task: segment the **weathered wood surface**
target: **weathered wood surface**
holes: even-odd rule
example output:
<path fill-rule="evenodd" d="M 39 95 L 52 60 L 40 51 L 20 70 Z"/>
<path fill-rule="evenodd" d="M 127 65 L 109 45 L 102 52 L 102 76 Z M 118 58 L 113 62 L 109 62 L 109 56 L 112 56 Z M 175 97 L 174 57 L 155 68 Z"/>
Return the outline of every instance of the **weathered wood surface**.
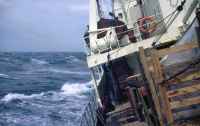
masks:
<path fill-rule="evenodd" d="M 200 92 L 200 82 L 199 84 L 190 86 L 189 87 L 185 87 L 178 89 L 170 91 L 167 92 L 169 98 L 178 96 L 183 95 L 189 94 L 195 92 Z"/>
<path fill-rule="evenodd" d="M 178 53 L 186 51 L 188 51 L 194 48 L 198 48 L 200 46 L 196 43 L 189 43 L 187 44 L 186 44 L 175 47 L 159 50 L 152 49 L 148 50 L 148 54 L 145 54 L 145 50 L 142 48 L 140 48 L 140 60 L 142 64 L 144 71 L 144 73 L 150 88 L 151 94 L 153 98 L 157 114 L 158 114 L 161 126 L 164 126 L 163 119 L 167 119 L 167 124 L 174 122 L 174 114 L 175 114 L 172 110 L 186 107 L 194 105 L 200 105 L 200 95 L 187 97 L 181 97 L 179 96 L 184 96 L 189 94 L 196 93 L 196 92 L 200 93 L 200 83 L 192 83 L 200 76 L 199 73 L 199 67 L 191 69 L 191 70 L 186 72 L 180 76 L 169 81 L 163 81 L 167 79 L 165 75 L 168 72 L 162 71 L 165 70 L 169 70 L 170 66 L 166 66 L 168 67 L 167 69 L 163 69 L 161 64 L 160 63 L 160 58 L 170 54 Z M 179 83 L 184 83 L 185 82 L 191 83 L 190 85 L 184 86 L 181 84 L 179 86 Z M 185 68 L 180 65 L 181 64 L 176 64 L 175 66 L 170 68 L 176 68 L 176 65 L 181 69 Z M 173 100 L 170 98 L 175 98 L 173 97 L 178 97 L 178 100 Z M 171 69 L 172 72 L 177 73 L 175 69 Z M 171 86 L 177 86 L 174 88 L 168 88 Z M 181 109 L 182 113 L 186 111 Z M 183 64 L 186 65 L 188 64 Z M 181 113 L 180 111 L 179 114 Z M 176 125 L 179 126 L 181 125 Z M 184 125 L 187 126 L 189 125 Z"/>
<path fill-rule="evenodd" d="M 154 101 L 156 112 L 157 112 L 160 124 L 161 125 L 163 125 L 163 117 L 161 112 L 161 108 L 158 95 L 156 92 L 157 92 L 156 89 L 154 82 L 154 81 L 151 76 L 151 74 L 149 70 L 148 62 L 147 59 L 148 59 L 145 55 L 144 48 L 140 47 L 142 48 L 139 48 L 140 56 L 140 60 L 143 66 L 144 71 L 146 79 L 148 80 L 151 93 Z"/>
<path fill-rule="evenodd" d="M 153 74 L 155 86 L 158 87 L 160 96 L 159 99 L 160 97 L 160 104 L 162 108 L 166 108 L 165 109 L 161 109 L 163 115 L 164 114 L 165 114 L 167 121 L 171 123 L 172 122 L 174 121 L 172 112 L 170 108 L 170 103 L 168 99 L 167 93 L 167 89 L 165 85 L 160 85 L 159 83 L 163 81 L 165 79 L 164 76 L 164 75 L 160 62 L 157 52 L 154 50 L 152 50 L 151 53 L 153 67 L 153 71 L 152 75 Z"/>
<path fill-rule="evenodd" d="M 200 104 L 200 97 L 193 97 L 195 98 L 183 99 L 182 99 L 178 101 L 172 102 L 170 103 L 171 107 L 171 109 L 174 109 L 188 106 L 195 105 L 196 104 Z"/>
<path fill-rule="evenodd" d="M 171 54 L 178 53 L 190 50 L 194 48 L 198 48 L 199 46 L 197 42 L 191 42 L 193 43 L 189 43 L 175 47 L 169 48 L 164 49 L 160 50 L 157 51 L 158 56 L 161 57 Z"/>
<path fill-rule="evenodd" d="M 139 122 L 135 120 L 134 121 L 135 115 L 130 113 L 134 112 L 133 111 L 132 109 L 131 111 L 131 106 L 129 102 L 128 102 L 126 103 L 125 103 L 121 105 L 116 106 L 116 109 L 113 111 L 109 113 L 108 112 L 107 126 L 147 126 L 147 124 L 143 122 Z M 130 121 L 131 120 L 133 121 Z"/>

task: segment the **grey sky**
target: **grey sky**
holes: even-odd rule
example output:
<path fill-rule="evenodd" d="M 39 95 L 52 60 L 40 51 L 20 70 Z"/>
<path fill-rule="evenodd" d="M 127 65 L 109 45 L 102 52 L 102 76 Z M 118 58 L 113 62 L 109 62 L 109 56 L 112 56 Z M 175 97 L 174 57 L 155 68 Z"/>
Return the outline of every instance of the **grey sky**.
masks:
<path fill-rule="evenodd" d="M 85 25 L 87 24 L 88 20 L 88 0 L 0 0 L 0 51 L 84 51 L 82 35 L 85 29 Z"/>

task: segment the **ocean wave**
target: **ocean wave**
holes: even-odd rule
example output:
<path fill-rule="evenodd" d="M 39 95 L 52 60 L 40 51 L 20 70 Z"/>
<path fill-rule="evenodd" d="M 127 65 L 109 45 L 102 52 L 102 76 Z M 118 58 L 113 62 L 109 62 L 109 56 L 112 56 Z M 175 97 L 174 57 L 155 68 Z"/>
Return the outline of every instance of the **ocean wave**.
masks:
<path fill-rule="evenodd" d="M 10 75 L 2 74 L 0 72 L 0 78 L 12 80 L 19 80 L 21 78 L 12 77 L 8 76 Z"/>
<path fill-rule="evenodd" d="M 87 75 L 91 74 L 88 72 L 74 71 L 65 70 L 57 69 L 53 69 L 55 68 L 51 69 L 48 69 L 48 71 L 57 73 L 68 74 L 72 74 L 83 75 Z"/>
<path fill-rule="evenodd" d="M 0 73 L 0 78 L 10 78 L 9 75 L 3 74 Z"/>
<path fill-rule="evenodd" d="M 63 96 L 74 96 L 81 97 L 81 94 L 84 93 L 88 92 L 91 88 L 91 80 L 90 82 L 82 83 L 68 83 L 68 82 L 64 84 L 61 88 L 61 91 L 56 92 L 56 91 L 43 92 L 39 94 L 33 94 L 29 95 L 14 93 L 9 93 L 3 97 L 0 101 L 3 102 L 7 103 L 12 101 L 15 100 L 19 99 L 20 100 L 34 99 L 38 98 L 36 99 L 42 99 L 46 97 L 50 97 L 51 96 L 52 98 L 56 98 L 57 100 Z"/>
<path fill-rule="evenodd" d="M 16 99 L 30 99 L 43 96 L 44 94 L 45 93 L 35 94 L 29 95 L 14 93 L 10 93 L 6 95 L 1 99 L 2 102 L 6 102 L 6 103 Z"/>
<path fill-rule="evenodd" d="M 41 65 L 50 64 L 46 61 L 33 58 L 30 60 L 34 63 L 39 64 L 37 65 Z"/>
<path fill-rule="evenodd" d="M 72 62 L 77 62 L 75 63 L 80 62 L 81 62 L 83 61 L 74 56 L 69 56 L 64 58 L 67 59 L 65 60 Z"/>
<path fill-rule="evenodd" d="M 81 94 L 87 92 L 91 89 L 91 85 L 90 87 L 91 83 L 91 80 L 90 82 L 84 83 L 76 83 L 72 84 L 70 83 L 66 83 L 62 86 L 61 91 L 64 93 L 62 94 L 70 95 Z"/>

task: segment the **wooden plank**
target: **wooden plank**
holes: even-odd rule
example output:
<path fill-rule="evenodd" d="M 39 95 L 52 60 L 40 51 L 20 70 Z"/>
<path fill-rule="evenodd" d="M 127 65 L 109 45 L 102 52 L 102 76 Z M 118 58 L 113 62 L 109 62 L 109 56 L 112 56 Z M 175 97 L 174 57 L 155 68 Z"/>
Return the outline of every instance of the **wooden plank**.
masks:
<path fill-rule="evenodd" d="M 171 107 L 171 109 L 181 108 L 184 107 L 193 105 L 198 104 L 200 104 L 200 97 L 194 97 L 196 98 L 185 99 L 178 101 L 172 102 L 170 103 Z"/>
<path fill-rule="evenodd" d="M 200 84 L 196 84 L 198 85 L 193 85 L 189 87 L 186 87 L 182 88 L 172 91 L 168 91 L 168 96 L 169 98 L 177 96 L 189 94 L 195 92 L 200 92 Z"/>
<path fill-rule="evenodd" d="M 167 95 L 167 87 L 166 89 L 165 85 L 160 85 L 158 84 L 164 80 L 164 78 L 163 71 L 160 63 L 159 56 L 158 58 L 157 54 L 155 50 L 152 50 L 151 53 L 152 61 L 154 69 L 153 71 L 154 81 L 155 82 L 157 87 L 158 87 L 159 91 L 161 104 L 162 108 L 166 108 L 164 109 L 162 109 L 162 111 L 166 117 L 166 118 L 168 122 L 168 124 L 172 123 L 174 121 L 173 116 L 173 114 L 170 107 L 170 103 Z"/>
<path fill-rule="evenodd" d="M 162 49 L 163 50 L 158 50 L 157 53 L 159 57 L 163 57 L 167 55 L 181 52 L 189 50 L 194 48 L 198 48 L 199 47 L 198 43 L 194 42 L 190 43 L 189 43 L 182 45 L 170 48 Z"/>
<path fill-rule="evenodd" d="M 145 55 L 144 48 L 142 47 L 139 48 L 140 59 L 141 63 L 142 63 L 146 79 L 148 80 L 149 85 L 153 100 L 154 100 L 155 107 L 158 117 L 160 124 L 162 126 L 164 125 L 163 120 L 162 114 L 161 111 L 161 107 L 159 101 L 158 94 L 157 96 L 156 89 L 154 83 L 154 82 L 149 71 L 149 67 L 147 63 L 147 57 Z"/>
<path fill-rule="evenodd" d="M 200 78 L 200 71 L 196 72 L 194 72 L 190 74 L 186 75 L 182 77 L 179 77 L 179 80 L 180 78 L 182 82 L 188 81 L 194 79 Z"/>
<path fill-rule="evenodd" d="M 175 120 L 184 119 L 184 118 L 188 118 L 192 119 L 190 118 L 200 116 L 200 109 L 198 108 L 192 108 L 188 109 L 185 109 L 182 111 L 175 112 L 173 113 L 175 118 Z"/>

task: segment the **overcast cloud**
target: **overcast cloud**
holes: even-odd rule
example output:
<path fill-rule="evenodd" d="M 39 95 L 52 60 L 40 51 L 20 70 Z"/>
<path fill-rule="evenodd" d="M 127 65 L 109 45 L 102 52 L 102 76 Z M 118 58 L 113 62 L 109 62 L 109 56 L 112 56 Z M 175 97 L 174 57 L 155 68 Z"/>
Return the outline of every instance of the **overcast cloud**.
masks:
<path fill-rule="evenodd" d="M 0 51 L 83 51 L 84 47 L 83 46 L 83 42 L 82 35 L 85 30 L 85 26 L 88 21 L 88 0 L 0 0 Z"/>

